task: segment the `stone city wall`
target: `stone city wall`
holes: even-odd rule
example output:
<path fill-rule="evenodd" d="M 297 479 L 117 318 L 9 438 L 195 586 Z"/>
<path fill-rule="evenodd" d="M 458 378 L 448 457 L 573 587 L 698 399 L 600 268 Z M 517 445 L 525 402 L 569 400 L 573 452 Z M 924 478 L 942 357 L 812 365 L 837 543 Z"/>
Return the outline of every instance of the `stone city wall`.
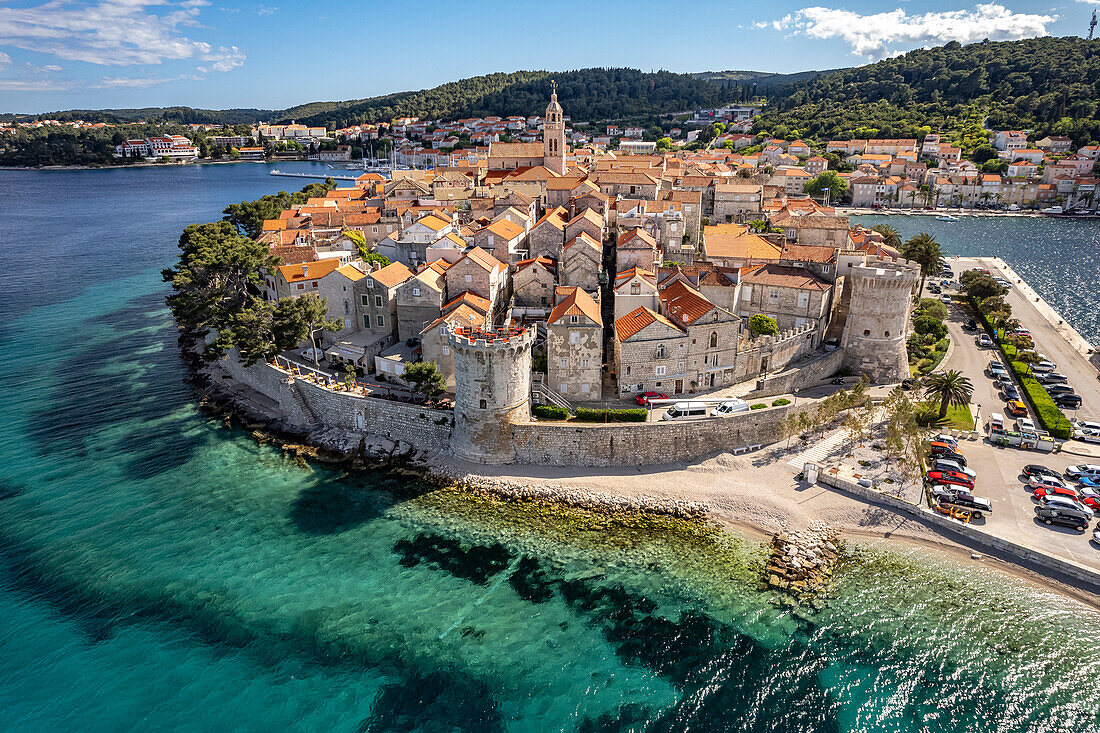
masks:
<path fill-rule="evenodd" d="M 290 423 L 304 431 L 315 427 L 314 419 L 324 427 L 336 427 L 402 441 L 424 450 L 448 449 L 453 418 L 451 411 L 431 409 L 411 404 L 371 397 L 358 396 L 332 390 L 302 379 L 294 379 L 293 384 L 288 384 L 289 375 L 267 364 L 257 364 L 251 367 L 241 365 L 233 354 L 220 363 L 234 379 L 276 402 L 280 413 Z"/>
<path fill-rule="evenodd" d="M 822 355 L 813 360 L 798 364 L 786 371 L 760 381 L 760 388 L 749 394 L 747 399 L 792 393 L 796 390 L 801 390 L 814 385 L 835 374 L 843 364 L 844 357 L 843 350 L 839 349 Z"/>
<path fill-rule="evenodd" d="M 590 424 L 535 422 L 512 425 L 512 435 L 517 463 L 528 464 L 584 467 L 659 464 L 695 460 L 721 452 L 738 453 L 778 441 L 783 437 L 778 423 L 788 414 L 802 412 L 816 407 L 816 402 L 806 401 L 796 406 L 790 405 L 751 411 L 730 416 L 695 420 L 634 423 Z"/>

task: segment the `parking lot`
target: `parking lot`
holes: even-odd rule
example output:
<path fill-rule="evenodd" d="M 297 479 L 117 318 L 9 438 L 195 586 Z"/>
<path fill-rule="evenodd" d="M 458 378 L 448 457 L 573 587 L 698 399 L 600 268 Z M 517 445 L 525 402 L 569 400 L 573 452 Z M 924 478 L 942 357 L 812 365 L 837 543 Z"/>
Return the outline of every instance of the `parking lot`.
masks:
<path fill-rule="evenodd" d="M 1026 464 L 1039 464 L 1062 473 L 1068 466 L 1087 463 L 1100 464 L 1100 446 L 1074 441 L 1067 442 L 1061 453 L 1048 453 L 994 445 L 986 439 L 989 417 L 993 412 L 1005 414 L 1006 429 L 1014 429 L 1015 420 L 1005 412 L 1006 403 L 995 382 L 987 373 L 987 365 L 993 358 L 1005 363 L 996 348 L 978 348 L 977 339 L 981 331 L 966 331 L 963 326 L 969 318 L 958 306 L 949 306 L 948 330 L 953 345 L 939 370 L 953 369 L 964 373 L 975 386 L 971 405 L 979 416 L 978 430 L 981 440 L 959 440 L 959 450 L 968 459 L 968 467 L 978 473 L 973 494 L 989 499 L 993 507 L 992 514 L 974 524 L 993 533 L 1065 559 L 1100 569 L 1100 546 L 1090 541 L 1095 520 L 1086 533 L 1065 527 L 1043 525 L 1035 516 L 1036 503 L 1022 470 Z M 1049 356 L 1084 400 L 1079 411 L 1065 411 L 1069 419 L 1094 420 L 1100 413 L 1100 387 L 1096 368 L 1030 303 L 1013 287 L 1006 298 L 1013 308 L 1013 314 L 1032 335 L 1038 351 Z M 985 262 L 950 259 L 949 263 L 956 279 L 963 270 L 978 267 L 994 270 Z M 1029 405 L 1027 418 L 1037 421 Z"/>

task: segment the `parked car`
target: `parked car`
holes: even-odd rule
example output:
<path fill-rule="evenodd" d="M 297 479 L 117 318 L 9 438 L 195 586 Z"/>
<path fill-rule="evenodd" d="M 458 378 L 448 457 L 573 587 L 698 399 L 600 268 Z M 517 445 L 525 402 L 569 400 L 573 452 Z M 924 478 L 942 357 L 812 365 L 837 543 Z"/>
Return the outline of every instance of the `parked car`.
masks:
<path fill-rule="evenodd" d="M 1040 499 L 1039 506 L 1052 506 L 1082 513 L 1087 516 L 1091 516 L 1092 512 L 1078 500 L 1064 495 L 1052 495 Z"/>
<path fill-rule="evenodd" d="M 900 385 L 903 391 L 908 391 L 913 389 L 919 385 L 919 380 L 915 378 L 907 378 L 902 380 Z"/>
<path fill-rule="evenodd" d="M 1100 430 L 1097 430 L 1089 428 L 1079 427 L 1075 428 L 1073 437 L 1079 441 L 1093 443 L 1100 443 Z"/>
<path fill-rule="evenodd" d="M 1078 501 L 1080 502 L 1090 509 L 1095 512 L 1100 512 L 1100 493 L 1092 491 L 1088 491 L 1078 488 Z"/>
<path fill-rule="evenodd" d="M 1023 473 L 1029 477 L 1039 475 L 1045 475 L 1060 479 L 1061 475 L 1056 471 L 1047 467 L 1037 464 L 1026 464 L 1023 469 Z"/>
<path fill-rule="evenodd" d="M 987 366 L 987 371 L 991 377 L 1000 374 L 1007 374 L 1007 369 L 1000 361 L 992 360 Z"/>
<path fill-rule="evenodd" d="M 1013 381 L 1011 376 L 1007 374 L 998 374 L 994 377 L 994 381 L 997 386 L 1002 389 L 1006 386 L 1013 385 Z"/>
<path fill-rule="evenodd" d="M 747 401 L 739 400 L 731 400 L 723 402 L 716 407 L 714 413 L 716 415 L 729 415 L 741 412 L 746 412 L 750 410 L 750 406 Z"/>
<path fill-rule="evenodd" d="M 1079 395 L 1075 394 L 1063 394 L 1054 397 L 1054 401 L 1057 406 L 1061 408 L 1072 409 L 1076 409 L 1080 407 L 1083 401 Z"/>
<path fill-rule="evenodd" d="M 1075 500 L 1079 499 L 1077 492 L 1072 488 L 1061 486 L 1040 486 L 1035 489 L 1034 496 L 1038 499 L 1042 499 L 1049 496 L 1064 496 Z"/>
<path fill-rule="evenodd" d="M 662 420 L 670 421 L 703 418 L 707 417 L 709 411 L 706 403 L 695 401 L 689 401 L 685 402 L 675 402 L 661 417 Z"/>
<path fill-rule="evenodd" d="M 973 481 L 976 480 L 976 473 L 972 470 L 960 465 L 956 462 L 948 459 L 934 459 L 931 466 L 932 470 L 941 471 L 948 471 L 958 473 L 966 476 Z"/>
<path fill-rule="evenodd" d="M 1018 400 L 1012 400 L 1007 403 L 1005 408 L 1007 413 L 1015 417 L 1022 417 L 1027 415 L 1028 413 L 1026 406 Z"/>
<path fill-rule="evenodd" d="M 1074 388 L 1070 385 L 1066 384 L 1051 384 L 1045 386 L 1046 391 L 1053 397 L 1057 395 L 1070 394 L 1074 394 L 1075 392 Z"/>
<path fill-rule="evenodd" d="M 934 283 L 930 283 L 926 286 L 928 291 L 934 294 L 942 294 L 942 288 L 938 285 Z"/>
<path fill-rule="evenodd" d="M 930 440 L 934 442 L 944 443 L 952 447 L 953 450 L 957 450 L 958 444 L 958 439 L 954 436 L 944 433 L 933 435 Z"/>
<path fill-rule="evenodd" d="M 1082 532 L 1086 531 L 1089 525 L 1090 517 L 1079 512 L 1058 506 L 1038 506 L 1035 511 L 1038 519 L 1048 526 L 1055 524 L 1072 528 Z"/>
<path fill-rule="evenodd" d="M 1005 384 L 1002 388 L 1002 394 L 1006 400 L 1020 400 L 1020 394 L 1017 388 L 1014 384 Z"/>
<path fill-rule="evenodd" d="M 977 327 L 977 322 L 973 319 L 969 319 L 964 325 L 964 329 L 974 331 L 972 330 L 977 330 L 978 326 Z"/>
<path fill-rule="evenodd" d="M 933 451 L 931 455 L 932 460 L 940 459 L 953 461 L 965 467 L 967 463 L 965 458 L 962 454 L 952 450 L 943 450 L 941 451 Z"/>
<path fill-rule="evenodd" d="M 982 348 L 988 348 L 993 346 L 993 343 L 989 335 L 982 333 L 977 338 L 977 345 Z"/>
<path fill-rule="evenodd" d="M 1076 479 L 1081 477 L 1100 478 L 1100 465 L 1092 464 L 1081 464 L 1068 467 L 1065 471 L 1065 476 Z"/>
<path fill-rule="evenodd" d="M 992 513 L 992 503 L 987 499 L 975 496 L 969 491 L 956 486 L 941 486 L 932 486 L 933 496 L 942 503 L 949 503 L 976 511 L 980 517 L 981 513 Z"/>
<path fill-rule="evenodd" d="M 1085 428 L 1093 430 L 1100 431 L 1100 422 L 1085 421 L 1083 420 L 1081 421 L 1074 421 L 1073 425 L 1077 428 Z"/>
<path fill-rule="evenodd" d="M 312 347 L 308 347 L 300 352 L 300 356 L 305 359 L 312 361 L 316 360 L 320 361 L 324 359 L 324 353 L 322 350 Z"/>
<path fill-rule="evenodd" d="M 1094 493 L 1100 493 L 1100 478 L 1094 478 L 1084 477 L 1078 480 L 1078 486 L 1082 489 Z"/>
<path fill-rule="evenodd" d="M 648 406 L 652 400 L 665 400 L 670 398 L 666 394 L 652 391 L 649 391 L 640 393 L 635 396 L 635 403 L 642 406 Z"/>
<path fill-rule="evenodd" d="M 1019 432 L 1025 432 L 1034 433 L 1036 429 L 1034 422 L 1028 418 L 1021 418 L 1016 421 L 1016 427 Z"/>
<path fill-rule="evenodd" d="M 1068 377 L 1066 375 L 1056 372 L 1048 372 L 1039 375 L 1035 378 L 1042 384 L 1050 384 L 1063 383 L 1068 381 Z"/>
<path fill-rule="evenodd" d="M 1056 364 L 1048 360 L 1041 360 L 1031 366 L 1032 372 L 1037 374 L 1051 372 L 1057 368 Z"/>
<path fill-rule="evenodd" d="M 925 475 L 931 483 L 943 485 L 955 485 L 962 486 L 969 489 L 973 489 L 975 483 L 971 479 L 963 474 L 947 471 L 930 471 Z"/>
<path fill-rule="evenodd" d="M 839 346 L 839 339 L 835 338 L 829 338 L 824 340 L 823 345 L 824 351 L 829 352 L 835 351 Z"/>
<path fill-rule="evenodd" d="M 1062 478 L 1057 476 L 1043 475 L 1035 475 L 1029 477 L 1028 485 L 1033 489 L 1038 489 L 1042 487 L 1046 487 L 1051 488 L 1055 487 L 1064 488 L 1070 488 Z"/>
<path fill-rule="evenodd" d="M 947 294 L 943 294 L 940 298 L 941 301 L 946 304 L 950 304 L 953 303 L 953 297 Z"/>

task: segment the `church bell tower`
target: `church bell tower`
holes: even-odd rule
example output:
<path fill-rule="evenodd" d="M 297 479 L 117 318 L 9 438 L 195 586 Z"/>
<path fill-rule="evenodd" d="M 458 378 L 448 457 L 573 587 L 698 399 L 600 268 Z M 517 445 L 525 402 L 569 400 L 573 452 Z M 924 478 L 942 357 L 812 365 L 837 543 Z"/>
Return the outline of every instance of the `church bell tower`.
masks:
<path fill-rule="evenodd" d="M 551 79 L 551 86 L 552 92 L 550 102 L 546 110 L 543 131 L 543 149 L 544 166 L 563 176 L 565 172 L 565 128 L 562 109 L 557 100 L 556 89 L 556 82 Z"/>

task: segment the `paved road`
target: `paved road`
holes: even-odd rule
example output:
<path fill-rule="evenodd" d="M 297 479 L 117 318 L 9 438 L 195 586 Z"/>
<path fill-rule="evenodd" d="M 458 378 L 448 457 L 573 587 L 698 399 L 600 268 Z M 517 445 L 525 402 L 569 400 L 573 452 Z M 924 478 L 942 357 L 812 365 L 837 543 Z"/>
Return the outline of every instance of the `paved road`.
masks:
<path fill-rule="evenodd" d="M 1020 542 L 1047 553 L 1100 569 L 1100 546 L 1090 542 L 1091 531 L 1084 534 L 1065 528 L 1044 526 L 1035 519 L 1034 509 L 1036 504 L 1022 474 L 1023 466 L 1030 463 L 1040 464 L 1062 472 L 1067 466 L 1084 463 L 1100 463 L 1100 458 L 1069 453 L 1049 454 L 995 446 L 983 440 L 960 442 L 960 450 L 978 476 L 975 493 L 990 499 L 993 505 L 992 515 L 976 524 L 995 534 Z M 1081 419 L 1091 419 L 1100 414 L 1100 386 L 1097 381 L 1097 370 L 1057 332 L 1055 327 L 1013 288 L 1007 299 L 1013 309 L 1013 313 L 1034 336 L 1038 350 L 1050 357 L 1086 400 L 1080 412 Z M 973 402 L 981 405 L 980 415 L 983 421 L 994 411 L 1004 413 L 1005 403 L 984 370 L 990 360 L 1000 357 L 997 349 L 979 349 L 976 344 L 976 334 L 962 328 L 968 317 L 958 308 L 952 305 L 949 309 L 948 330 L 954 345 L 942 368 L 962 371 L 974 384 Z M 973 261 L 951 259 L 956 278 L 962 271 L 978 265 Z M 1073 441 L 1066 445 L 1071 450 L 1100 454 L 1095 447 Z"/>

